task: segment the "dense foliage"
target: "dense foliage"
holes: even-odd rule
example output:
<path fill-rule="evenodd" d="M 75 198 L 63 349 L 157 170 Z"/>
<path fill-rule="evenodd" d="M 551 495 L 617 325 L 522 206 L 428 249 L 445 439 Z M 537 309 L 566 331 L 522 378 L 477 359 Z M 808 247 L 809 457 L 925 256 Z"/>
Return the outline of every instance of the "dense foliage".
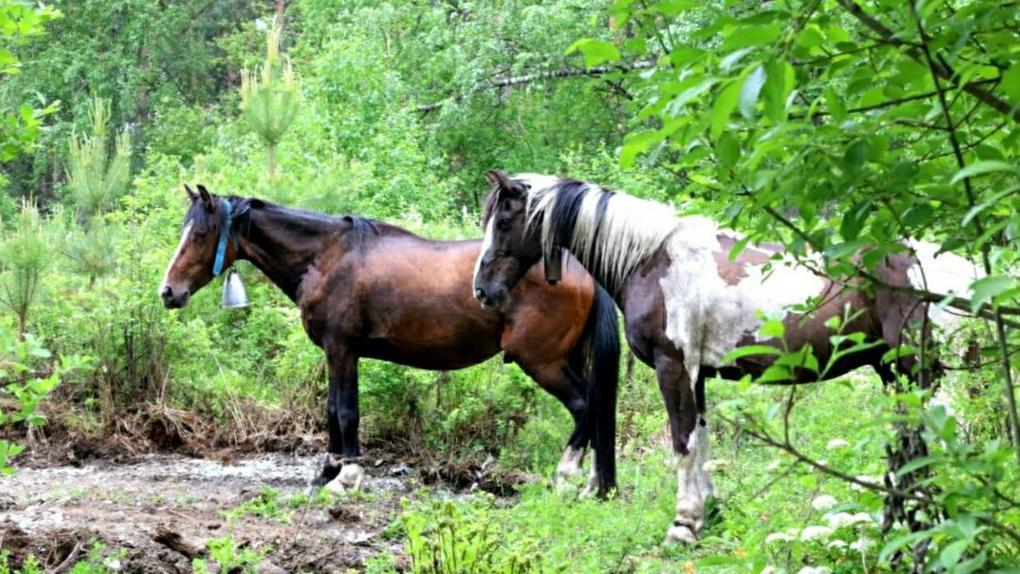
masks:
<path fill-rule="evenodd" d="M 929 299 L 984 317 L 950 338 L 979 340 L 979 355 L 966 365 L 954 359 L 941 404 L 929 406 L 930 389 L 884 393 L 870 373 L 791 391 L 757 385 L 712 383 L 721 498 L 701 544 L 691 549 L 659 548 L 673 500 L 661 406 L 650 370 L 628 367 L 620 414 L 623 488 L 616 499 L 598 504 L 529 485 L 512 506 L 480 496 L 450 501 L 422 496 L 394 523 L 417 572 L 443 571 L 450 559 L 485 553 L 477 571 L 675 571 L 682 568 L 758 572 L 909 570 L 909 549 L 926 540 L 926 568 L 968 573 L 1016 566 L 1020 515 L 1011 373 L 1020 365 L 1020 276 L 1017 245 L 1019 234 L 1020 11 L 1014 2 L 688 1 L 671 0 L 459 2 L 335 0 L 165 2 L 96 0 L 54 1 L 43 7 L 17 0 L 0 2 L 0 425 L 41 422 L 33 408 L 56 386 L 66 433 L 94 436 L 125 432 L 177 411 L 216 421 L 218 445 L 260 444 L 267 432 L 323 432 L 324 367 L 291 302 L 248 265 L 240 264 L 252 305 L 244 311 L 219 310 L 215 283 L 175 314 L 164 310 L 154 291 L 175 248 L 186 203 L 182 183 L 202 183 L 215 193 L 256 196 L 305 208 L 386 219 L 433 237 L 479 236 L 478 215 L 487 169 L 570 174 L 716 217 L 754 241 L 780 242 L 808 261 L 867 288 L 874 263 L 913 237 L 976 260 L 986 275 L 966 294 L 927 293 Z M 362 366 L 363 438 L 371 448 L 388 448 L 479 467 L 491 454 L 501 467 L 550 476 L 569 426 L 565 411 L 518 370 L 495 361 L 456 373 L 429 373 L 371 361 Z M 885 447 L 901 428 L 919 429 L 933 450 L 911 468 L 926 470 L 931 518 L 918 533 L 899 524 L 882 534 L 882 481 Z M 258 560 L 219 539 L 209 558 L 241 567 Z M 19 448 L 0 442 L 0 465 Z M 369 566 L 386 572 L 394 566 L 384 555 Z M 901 353 L 931 352 L 919 343 Z"/>

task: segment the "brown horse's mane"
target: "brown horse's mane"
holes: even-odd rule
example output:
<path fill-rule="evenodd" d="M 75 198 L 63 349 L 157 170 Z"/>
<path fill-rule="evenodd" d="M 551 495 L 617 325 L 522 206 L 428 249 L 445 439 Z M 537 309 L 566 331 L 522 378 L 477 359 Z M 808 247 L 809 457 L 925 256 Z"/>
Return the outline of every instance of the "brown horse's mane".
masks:
<path fill-rule="evenodd" d="M 246 235 L 250 227 L 252 211 L 260 211 L 270 216 L 268 220 L 290 232 L 309 237 L 313 237 L 330 233 L 351 234 L 358 245 L 377 237 L 399 235 L 415 235 L 410 231 L 390 223 L 354 215 L 336 216 L 284 206 L 261 199 L 231 195 L 222 197 L 232 205 L 232 228 L 242 236 Z M 212 221 L 209 212 L 197 202 L 185 217 L 185 224 L 191 222 L 199 229 L 216 231 L 223 222 L 221 217 L 219 221 Z"/>

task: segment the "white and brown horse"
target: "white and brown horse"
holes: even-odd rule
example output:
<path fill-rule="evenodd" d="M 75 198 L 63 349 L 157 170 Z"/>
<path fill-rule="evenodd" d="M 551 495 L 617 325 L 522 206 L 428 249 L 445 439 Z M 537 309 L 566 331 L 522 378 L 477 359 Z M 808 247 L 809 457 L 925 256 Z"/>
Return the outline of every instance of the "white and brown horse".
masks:
<path fill-rule="evenodd" d="M 489 176 L 494 189 L 486 203 L 484 244 L 474 278 L 475 295 L 485 306 L 502 306 L 518 281 L 532 265 L 544 258 L 547 279 L 557 280 L 564 250 L 569 251 L 606 287 L 624 313 L 627 339 L 637 357 L 655 370 L 668 415 L 678 474 L 676 516 L 667 533 L 667 541 L 692 542 L 703 526 L 705 501 L 712 492 L 712 481 L 702 465 L 708 456 L 709 439 L 705 410 L 704 380 L 716 375 L 728 378 L 762 374 L 776 358 L 773 354 L 751 355 L 726 364 L 724 359 L 734 348 L 754 343 L 798 349 L 809 346 L 819 364 L 826 365 L 835 354 L 827 321 L 837 316 L 850 318 L 842 327 L 843 332 L 861 332 L 876 343 L 863 351 L 838 357 L 823 374 L 830 379 L 862 366 L 872 366 L 886 384 L 895 381 L 898 373 L 926 381 L 935 373 L 934 364 L 916 365 L 914 356 L 904 356 L 891 363 L 881 361 L 888 350 L 918 339 L 927 305 L 915 296 L 894 287 L 866 289 L 864 285 L 840 283 L 789 261 L 778 247 L 747 246 L 731 261 L 729 254 L 739 238 L 704 217 L 677 217 L 672 208 L 583 182 L 538 175 L 509 176 L 493 171 Z M 888 286 L 909 286 L 921 275 L 918 257 L 904 253 L 885 257 L 874 272 Z M 952 288 L 963 295 L 974 268 L 960 257 L 940 257 L 939 264 L 952 263 L 956 269 L 926 275 L 951 280 L 955 285 L 925 285 L 933 290 Z M 782 318 L 786 340 L 756 339 L 763 316 Z M 796 368 L 787 383 L 808 382 L 819 376 L 809 368 Z"/>

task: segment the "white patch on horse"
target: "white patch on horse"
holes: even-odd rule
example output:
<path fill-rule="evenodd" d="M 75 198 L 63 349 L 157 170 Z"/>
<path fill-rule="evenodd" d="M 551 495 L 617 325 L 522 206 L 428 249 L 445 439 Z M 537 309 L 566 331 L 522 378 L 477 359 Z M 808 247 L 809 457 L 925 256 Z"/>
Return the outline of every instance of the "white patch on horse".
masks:
<path fill-rule="evenodd" d="M 705 217 L 680 217 L 678 227 L 666 244 L 670 262 L 666 274 L 660 280 L 666 308 L 666 335 L 684 354 L 684 365 L 690 375 L 692 386 L 696 383 L 701 365 L 721 366 L 723 357 L 736 347 L 745 333 L 755 333 L 761 324 L 758 311 L 768 316 L 784 315 L 789 307 L 821 294 L 826 283 L 809 270 L 781 261 L 772 261 L 766 265 L 750 265 L 745 268 L 746 277 L 735 285 L 728 285 L 719 274 L 713 253 L 722 249 L 718 241 L 719 229 L 715 223 Z"/>
<path fill-rule="evenodd" d="M 940 246 L 928 242 L 912 240 L 907 245 L 914 251 L 916 260 L 907 273 L 913 288 L 944 294 L 951 294 L 964 298 L 970 298 L 970 283 L 984 275 L 974 262 L 953 253 L 938 253 Z M 945 328 L 956 327 L 960 316 L 931 303 L 928 307 L 929 318 L 936 324 Z"/>
<path fill-rule="evenodd" d="M 181 238 L 174 254 L 169 263 L 161 283 L 158 289 L 158 295 L 161 297 L 164 290 L 168 283 L 169 274 L 182 252 L 188 241 L 192 227 L 193 222 L 189 221 L 185 226 L 182 232 Z"/>
<path fill-rule="evenodd" d="M 709 450 L 709 440 L 707 428 L 699 423 L 687 441 L 688 453 L 677 458 L 677 478 L 676 517 L 674 523 L 667 532 L 667 542 L 676 542 L 693 543 L 704 524 L 705 501 L 712 493 L 713 489 L 709 475 L 704 469 L 704 462 L 708 460 Z"/>
<path fill-rule="evenodd" d="M 473 279 L 473 283 L 477 278 L 483 258 L 492 247 L 494 231 L 494 225 L 495 215 L 493 214 L 486 224 L 485 232 L 483 238 L 483 242 L 474 266 Z"/>

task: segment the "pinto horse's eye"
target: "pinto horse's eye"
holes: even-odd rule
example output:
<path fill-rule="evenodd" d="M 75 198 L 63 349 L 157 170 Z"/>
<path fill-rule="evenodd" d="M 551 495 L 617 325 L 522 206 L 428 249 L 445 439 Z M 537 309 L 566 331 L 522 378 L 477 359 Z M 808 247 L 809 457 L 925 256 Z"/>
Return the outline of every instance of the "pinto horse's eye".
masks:
<path fill-rule="evenodd" d="M 502 218 L 497 221 L 496 227 L 501 230 L 508 230 L 512 225 L 512 218 Z"/>

